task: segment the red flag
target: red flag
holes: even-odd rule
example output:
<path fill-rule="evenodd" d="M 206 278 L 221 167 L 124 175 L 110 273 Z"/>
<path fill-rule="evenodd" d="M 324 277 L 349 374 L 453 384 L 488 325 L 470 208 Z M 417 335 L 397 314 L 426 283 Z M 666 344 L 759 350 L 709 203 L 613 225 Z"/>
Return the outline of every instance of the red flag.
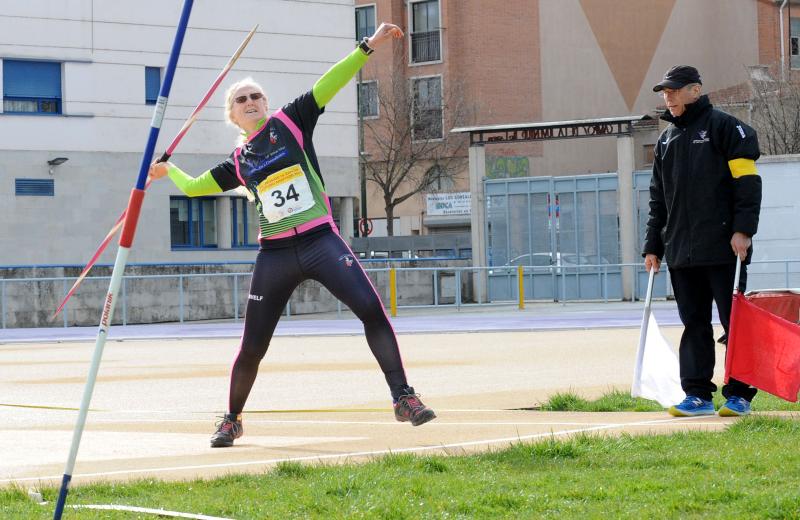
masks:
<path fill-rule="evenodd" d="M 796 402 L 800 388 L 800 325 L 776 315 L 753 303 L 741 293 L 734 295 L 727 352 L 725 383 L 731 377 L 789 401 Z M 799 299 L 800 295 L 793 295 Z"/>

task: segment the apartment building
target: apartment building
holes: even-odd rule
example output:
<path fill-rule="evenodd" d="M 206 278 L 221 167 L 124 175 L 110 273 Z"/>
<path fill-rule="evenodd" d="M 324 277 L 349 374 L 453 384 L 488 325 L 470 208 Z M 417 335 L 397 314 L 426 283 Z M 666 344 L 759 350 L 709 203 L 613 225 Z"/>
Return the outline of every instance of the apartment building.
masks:
<path fill-rule="evenodd" d="M 380 112 L 383 84 L 404 82 L 417 109 L 430 115 L 411 125 L 424 139 L 465 139 L 448 133 L 454 127 L 566 121 L 656 114 L 662 99 L 651 90 L 671 65 L 689 63 L 701 70 L 705 91 L 739 117 L 749 117 L 748 82 L 755 69 L 787 72 L 800 66 L 800 3 L 765 0 L 646 0 L 356 0 L 356 38 L 369 35 L 382 20 L 402 26 L 407 36 L 392 52 L 385 50 L 365 67 L 360 86 L 360 108 L 366 128 L 389 120 Z M 615 137 L 591 138 L 490 145 L 486 150 L 486 178 L 569 176 L 617 171 L 617 146 Z M 470 189 L 466 164 L 458 174 L 394 207 L 395 235 L 466 231 L 470 226 L 469 208 L 455 201 Z M 651 125 L 634 134 L 635 169 L 648 169 L 659 127 Z M 367 214 L 374 223 L 375 236 L 386 230 L 384 195 L 374 183 L 367 182 Z M 364 132 L 363 159 L 366 163 L 385 160 L 381 146 L 369 131 Z M 454 122 L 452 95 L 469 108 Z M 444 215 L 436 202 L 445 202 L 456 214 Z M 431 167 L 421 160 L 420 169 Z"/>

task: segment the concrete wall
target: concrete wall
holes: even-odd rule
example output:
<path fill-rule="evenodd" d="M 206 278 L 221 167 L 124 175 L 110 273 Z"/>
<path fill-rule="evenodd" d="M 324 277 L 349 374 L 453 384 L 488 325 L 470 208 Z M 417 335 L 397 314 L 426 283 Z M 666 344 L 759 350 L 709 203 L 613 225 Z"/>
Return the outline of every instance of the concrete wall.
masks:
<path fill-rule="evenodd" d="M 52 156 L 40 151 L 0 151 L 0 219 L 5 223 L 0 230 L 0 265 L 85 264 L 125 208 L 138 171 L 142 153 L 125 153 L 59 152 L 69 156 L 69 161 L 55 168 L 52 177 L 47 172 L 46 161 Z M 130 254 L 130 262 L 212 262 L 253 261 L 256 254 L 255 250 L 231 248 L 230 242 L 218 244 L 218 248 L 197 250 L 172 250 L 170 244 L 170 195 L 183 195 L 169 179 L 152 183 L 146 195 L 133 248 Z M 356 158 L 321 157 L 320 162 L 331 196 L 351 196 L 345 183 L 357 169 Z M 55 197 L 19 197 L 14 195 L 14 179 L 18 177 L 31 178 L 53 178 L 55 190 Z M 187 171 L 200 172 L 223 157 L 210 154 L 176 154 L 173 160 Z M 218 234 L 224 225 L 230 225 L 230 214 L 218 203 Z M 113 263 L 117 249 L 115 241 L 99 259 L 99 263 Z"/>
<path fill-rule="evenodd" d="M 774 34 L 760 33 L 758 3 L 748 0 L 650 0 L 644 10 L 641 3 L 624 0 L 565 0 L 539 3 L 542 120 L 550 121 L 646 114 L 663 104 L 661 97 L 652 91 L 652 86 L 658 82 L 669 67 L 678 64 L 692 64 L 700 70 L 705 92 L 724 89 L 748 80 L 747 66 L 760 64 L 759 45 L 776 38 Z M 608 139 L 595 139 L 579 144 L 581 153 L 574 153 L 575 142 L 568 141 L 545 143 L 541 161 L 544 175 L 558 175 L 559 170 L 572 174 L 616 170 L 616 143 Z M 636 145 L 648 144 L 646 140 Z"/>
<path fill-rule="evenodd" d="M 763 186 L 762 205 L 758 231 L 754 238 L 753 261 L 763 261 L 792 259 L 800 261 L 800 198 L 800 183 L 798 183 L 798 172 L 800 168 L 800 155 L 764 156 L 757 163 Z M 800 263 L 794 265 L 796 271 L 800 271 Z"/>
<path fill-rule="evenodd" d="M 85 263 L 124 208 L 137 176 L 154 106 L 145 104 L 145 66 L 165 67 L 182 4 L 179 0 L 127 2 L 33 0 L 24 2 L 4 2 L 0 18 L 0 58 L 62 61 L 62 115 L 0 115 L 0 265 Z M 230 83 L 249 75 L 265 87 L 272 111 L 309 89 L 320 75 L 353 48 L 354 20 L 351 0 L 327 1 L 242 0 L 234 5 L 210 0 L 200 0 L 194 5 L 156 149 L 158 156 L 167 147 L 249 30 L 258 22 L 259 31 L 177 149 L 174 161 L 195 176 L 225 159 L 233 148 L 238 131 L 223 123 L 224 90 Z M 314 141 L 330 196 L 357 197 L 358 193 L 356 93 L 352 82 L 330 103 L 317 125 Z M 169 237 L 169 194 L 180 195 L 168 180 L 154 184 L 146 198 L 131 262 L 178 262 L 233 261 L 253 258 L 251 251 L 230 250 L 230 244 L 220 244 L 219 250 L 171 251 Z M 56 197 L 15 197 L 14 180 L 18 178 L 54 178 Z M 70 158 L 50 176 L 46 161 L 58 156 Z M 115 247 L 100 259 L 112 263 Z"/>

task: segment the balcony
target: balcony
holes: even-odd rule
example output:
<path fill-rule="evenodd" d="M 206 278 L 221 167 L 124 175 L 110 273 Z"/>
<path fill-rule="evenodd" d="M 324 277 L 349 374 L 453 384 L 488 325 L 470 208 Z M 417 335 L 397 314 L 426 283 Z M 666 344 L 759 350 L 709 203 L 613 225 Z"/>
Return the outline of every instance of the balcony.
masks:
<path fill-rule="evenodd" d="M 412 63 L 418 63 L 436 61 L 441 60 L 440 43 L 440 31 L 432 31 L 430 32 L 417 32 L 411 34 L 412 54 Z"/>

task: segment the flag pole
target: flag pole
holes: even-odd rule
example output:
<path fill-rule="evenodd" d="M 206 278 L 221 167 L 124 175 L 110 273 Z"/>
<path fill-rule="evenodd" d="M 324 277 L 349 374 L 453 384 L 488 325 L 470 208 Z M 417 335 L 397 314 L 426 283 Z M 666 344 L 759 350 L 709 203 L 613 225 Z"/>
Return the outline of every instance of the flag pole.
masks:
<path fill-rule="evenodd" d="M 234 53 L 192 113 L 161 157 L 158 162 L 167 162 L 178 144 L 198 117 L 199 113 L 205 106 L 211 97 L 238 59 L 260 26 L 256 24 Z M 122 213 L 90 259 L 70 289 L 65 296 L 52 316 L 51 321 L 59 314 L 105 249 L 124 222 L 127 212 L 127 208 Z M 144 189 L 149 187 L 152 179 L 148 179 Z"/>
<path fill-rule="evenodd" d="M 78 450 L 85 425 L 92 394 L 109 328 L 112 320 L 116 298 L 133 239 L 144 195 L 145 183 L 166 107 L 174 75 L 194 0 L 184 0 L 181 14 L 165 74 L 151 122 L 151 127 L 141 162 L 136 187 L 132 190 L 128 206 L 127 215 L 119 242 L 119 247 L 111 278 L 108 292 L 105 299 L 96 340 L 95 348 L 85 386 L 78 417 L 73 434 L 72 442 L 54 514 L 54 520 L 61 520 Z"/>
<path fill-rule="evenodd" d="M 730 317 L 729 320 L 729 328 L 725 353 L 725 373 L 723 381 L 727 385 L 729 381 L 734 347 L 734 342 L 731 340 L 733 336 L 734 318 L 736 317 L 736 313 L 739 290 L 739 286 L 742 262 L 738 254 L 737 255 L 736 265 L 732 295 L 733 294 Z"/>
<path fill-rule="evenodd" d="M 651 303 L 655 272 L 655 269 L 651 266 L 646 294 L 638 346 L 631 393 L 635 397 L 640 395 L 640 389 L 636 387 L 640 384 L 647 333 L 651 311 Z"/>

